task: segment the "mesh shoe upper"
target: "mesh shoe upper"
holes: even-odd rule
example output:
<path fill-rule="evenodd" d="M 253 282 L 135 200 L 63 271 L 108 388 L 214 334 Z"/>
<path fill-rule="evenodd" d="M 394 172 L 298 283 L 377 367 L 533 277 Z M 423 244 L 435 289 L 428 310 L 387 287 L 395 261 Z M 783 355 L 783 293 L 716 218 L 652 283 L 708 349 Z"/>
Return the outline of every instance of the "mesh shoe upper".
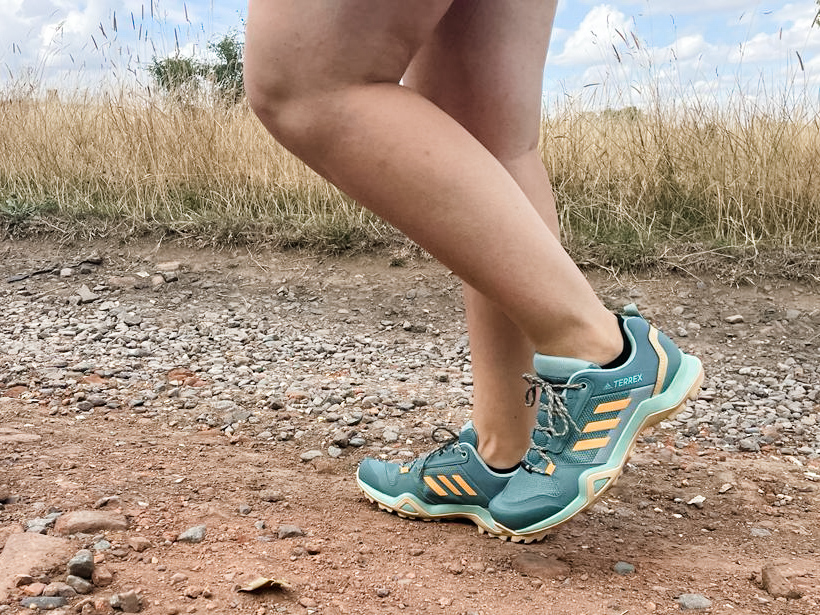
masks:
<path fill-rule="evenodd" d="M 367 458 L 361 462 L 358 472 L 359 481 L 372 497 L 380 501 L 386 500 L 378 495 L 396 498 L 408 493 L 426 504 L 447 504 L 486 507 L 491 499 L 506 485 L 510 475 L 499 475 L 488 468 L 477 452 L 477 436 L 471 422 L 467 422 L 458 436 L 447 430 L 453 437 L 434 450 L 404 465 Z"/>

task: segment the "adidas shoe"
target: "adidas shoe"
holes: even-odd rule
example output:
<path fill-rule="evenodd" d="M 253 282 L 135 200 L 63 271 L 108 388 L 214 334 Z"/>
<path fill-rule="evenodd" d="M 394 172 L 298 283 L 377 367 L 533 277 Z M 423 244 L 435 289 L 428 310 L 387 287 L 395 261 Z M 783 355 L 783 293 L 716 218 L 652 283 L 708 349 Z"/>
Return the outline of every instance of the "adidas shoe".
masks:
<path fill-rule="evenodd" d="M 496 533 L 495 525 L 487 509 L 490 500 L 504 488 L 512 474 L 499 474 L 489 469 L 477 452 L 477 434 L 469 421 L 458 435 L 448 429 L 440 427 L 433 432 L 434 439 L 439 432 L 445 431 L 452 436 L 436 449 L 403 466 L 366 457 L 357 470 L 357 482 L 367 498 L 385 510 L 396 513 L 400 516 L 425 519 L 465 518 L 475 522 L 481 534 L 485 531 Z"/>
<path fill-rule="evenodd" d="M 528 401 L 534 403 L 540 388 L 540 405 L 531 445 L 518 470 L 503 489 L 490 503 L 489 510 L 498 530 L 494 535 L 518 542 L 529 542 L 543 538 L 550 530 L 592 505 L 619 477 L 641 430 L 673 416 L 683 408 L 687 399 L 696 399 L 703 377 L 701 361 L 679 350 L 671 340 L 641 317 L 632 305 L 621 323 L 626 338 L 632 346 L 630 356 L 621 366 L 609 369 L 581 360 L 535 354 L 534 365 L 537 377 L 525 376 L 532 385 L 528 393 Z"/>

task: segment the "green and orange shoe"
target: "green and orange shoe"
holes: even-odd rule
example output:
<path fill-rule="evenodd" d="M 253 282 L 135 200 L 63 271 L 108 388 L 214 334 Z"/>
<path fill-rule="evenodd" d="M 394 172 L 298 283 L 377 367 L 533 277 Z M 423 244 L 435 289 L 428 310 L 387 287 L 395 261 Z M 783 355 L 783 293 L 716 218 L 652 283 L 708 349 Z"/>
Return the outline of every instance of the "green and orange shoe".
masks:
<path fill-rule="evenodd" d="M 429 520 L 436 519 L 465 518 L 475 523 L 481 532 L 498 533 L 487 509 L 490 500 L 504 488 L 512 474 L 499 474 L 489 468 L 477 453 L 477 436 L 471 422 L 467 422 L 458 435 L 448 429 L 439 426 L 433 433 L 434 439 L 442 430 L 451 436 L 436 449 L 404 465 L 366 458 L 361 463 L 357 472 L 357 482 L 367 498 L 385 510 L 406 517 Z"/>
<path fill-rule="evenodd" d="M 531 384 L 527 400 L 534 403 L 540 389 L 540 405 L 531 445 L 518 470 L 489 505 L 490 516 L 495 524 L 493 535 L 518 542 L 540 540 L 551 530 L 592 505 L 619 477 L 641 431 L 673 416 L 685 406 L 686 400 L 696 398 L 704 377 L 701 361 L 679 350 L 671 340 L 641 317 L 633 306 L 629 306 L 621 323 L 625 339 L 632 346 L 629 358 L 619 366 L 609 370 L 582 360 L 536 354 L 534 360 L 535 376 L 525 376 Z"/>

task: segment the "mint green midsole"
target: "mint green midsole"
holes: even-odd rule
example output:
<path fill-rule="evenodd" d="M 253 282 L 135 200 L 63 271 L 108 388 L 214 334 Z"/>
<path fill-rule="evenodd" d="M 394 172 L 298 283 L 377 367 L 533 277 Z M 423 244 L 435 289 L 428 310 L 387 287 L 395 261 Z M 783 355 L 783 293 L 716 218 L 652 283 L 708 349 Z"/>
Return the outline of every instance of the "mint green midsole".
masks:
<path fill-rule="evenodd" d="M 492 530 L 498 526 L 486 508 L 473 505 L 441 504 L 435 504 L 425 503 L 411 493 L 404 493 L 397 496 L 390 496 L 375 489 L 360 480 L 357 474 L 356 478 L 359 487 L 375 500 L 397 512 L 413 517 L 434 519 L 457 518 L 468 518 L 488 530 Z M 408 498 L 422 513 L 406 511 L 399 506 L 399 502 Z"/>
<path fill-rule="evenodd" d="M 591 474 L 609 470 L 614 470 L 622 466 L 631 448 L 647 419 L 655 414 L 669 412 L 684 403 L 690 390 L 702 371 L 701 361 L 692 355 L 683 354 L 680 366 L 673 381 L 665 392 L 645 400 L 639 404 L 613 450 L 607 463 L 587 470 L 579 476 L 579 494 L 565 507 L 559 512 L 545 520 L 518 530 L 504 529 L 514 535 L 525 535 L 535 533 L 560 524 L 572 517 L 588 505 L 595 495 L 587 492 L 587 477 Z"/>

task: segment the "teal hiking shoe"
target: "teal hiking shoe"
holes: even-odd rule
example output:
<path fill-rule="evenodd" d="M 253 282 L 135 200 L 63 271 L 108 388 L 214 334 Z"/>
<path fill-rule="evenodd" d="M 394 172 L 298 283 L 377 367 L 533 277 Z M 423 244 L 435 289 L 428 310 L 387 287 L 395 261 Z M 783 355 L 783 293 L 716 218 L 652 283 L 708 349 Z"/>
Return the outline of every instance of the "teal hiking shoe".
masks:
<path fill-rule="evenodd" d="M 440 444 L 438 448 L 404 465 L 366 458 L 361 463 L 357 472 L 357 482 L 367 498 L 384 510 L 397 513 L 400 517 L 420 518 L 425 520 L 455 518 L 467 518 L 478 526 L 480 532 L 498 533 L 487 508 L 491 499 L 502 490 L 513 474 L 499 474 L 489 469 L 477 452 L 477 434 L 469 421 L 458 435 L 448 429 L 439 427 L 433 433 L 434 440 L 442 430 L 453 436 Z"/>
<path fill-rule="evenodd" d="M 671 340 L 641 317 L 633 306 L 629 306 L 622 322 L 623 333 L 631 345 L 630 357 L 620 366 L 609 369 L 581 360 L 535 354 L 534 365 L 537 377 L 524 376 L 531 384 L 527 401 L 534 403 L 540 388 L 540 404 L 531 445 L 518 470 L 500 493 L 490 502 L 489 511 L 498 531 L 493 535 L 518 542 L 540 540 L 551 530 L 592 505 L 619 477 L 641 431 L 677 414 L 685 405 L 686 399 L 696 399 L 704 376 L 701 361 L 679 350 Z"/>

